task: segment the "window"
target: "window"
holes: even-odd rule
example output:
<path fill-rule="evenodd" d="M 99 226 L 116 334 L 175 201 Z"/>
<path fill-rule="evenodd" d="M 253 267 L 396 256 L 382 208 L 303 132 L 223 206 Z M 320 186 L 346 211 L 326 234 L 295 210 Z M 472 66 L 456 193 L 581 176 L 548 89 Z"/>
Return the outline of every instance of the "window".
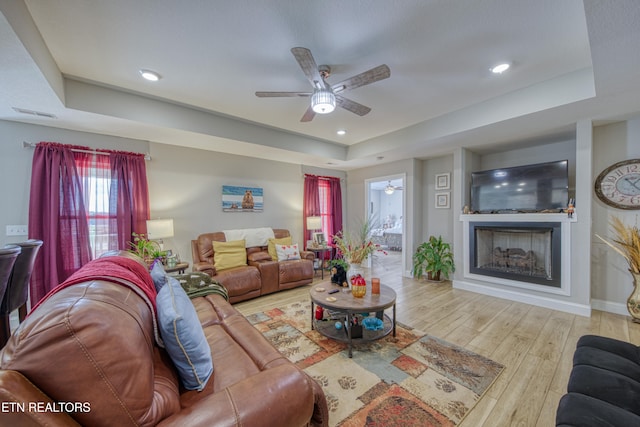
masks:
<path fill-rule="evenodd" d="M 318 182 L 319 204 L 322 227 L 322 231 L 325 236 L 325 241 L 330 242 L 330 237 L 338 231 L 333 231 L 333 216 L 334 214 L 332 205 L 331 190 L 329 181 L 320 179 Z"/>
<path fill-rule="evenodd" d="M 80 156 L 76 158 L 76 165 L 82 182 L 83 196 L 89 230 L 89 236 L 92 259 L 96 258 L 110 249 L 109 244 L 114 237 L 110 232 L 110 222 L 117 219 L 110 214 L 110 201 L 111 175 L 109 157 L 105 155 L 92 154 L 87 156 Z"/>
<path fill-rule="evenodd" d="M 323 177 L 312 175 L 305 175 L 303 212 L 305 218 L 312 216 L 321 216 L 322 231 L 328 243 L 332 243 L 331 237 L 338 232 L 342 230 L 342 207 L 341 186 L 340 179 L 336 177 Z M 306 240 L 311 239 L 311 230 L 306 230 L 306 221 L 304 227 Z"/>

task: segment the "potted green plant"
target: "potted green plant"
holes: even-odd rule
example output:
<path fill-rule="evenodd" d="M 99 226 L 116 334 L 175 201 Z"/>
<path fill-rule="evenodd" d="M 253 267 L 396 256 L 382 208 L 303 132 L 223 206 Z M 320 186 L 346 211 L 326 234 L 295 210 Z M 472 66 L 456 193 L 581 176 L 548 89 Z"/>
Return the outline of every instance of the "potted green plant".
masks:
<path fill-rule="evenodd" d="M 349 265 L 344 259 L 340 258 L 336 258 L 338 259 L 333 259 L 328 262 L 328 266 L 330 270 L 332 268 L 335 266 L 341 266 L 346 272 L 349 267 Z"/>
<path fill-rule="evenodd" d="M 450 244 L 443 241 L 441 236 L 430 236 L 428 241 L 419 245 L 413 256 L 413 276 L 419 278 L 426 275 L 428 280 L 440 281 L 444 279 L 448 279 L 450 274 L 455 271 L 455 266 L 453 258 L 453 254 Z"/>
<path fill-rule="evenodd" d="M 158 243 L 150 240 L 143 234 L 132 233 L 133 241 L 129 243 L 130 247 L 129 252 L 133 253 L 143 259 L 147 264 L 151 264 L 155 259 L 160 258 L 164 261 L 166 257 L 166 251 L 161 250 Z"/>

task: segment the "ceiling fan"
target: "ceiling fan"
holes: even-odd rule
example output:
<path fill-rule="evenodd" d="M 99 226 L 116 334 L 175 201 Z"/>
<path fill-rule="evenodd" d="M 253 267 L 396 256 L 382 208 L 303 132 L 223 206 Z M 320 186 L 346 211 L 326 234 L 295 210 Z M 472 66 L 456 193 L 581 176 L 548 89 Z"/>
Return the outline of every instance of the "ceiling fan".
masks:
<path fill-rule="evenodd" d="M 394 186 L 392 185 L 390 180 L 389 179 L 388 184 L 384 189 L 384 192 L 388 195 L 389 195 L 393 194 L 395 190 L 403 190 L 403 187 L 401 186 Z"/>
<path fill-rule="evenodd" d="M 332 86 L 325 80 L 330 76 L 331 68 L 327 65 L 317 66 L 310 50 L 303 47 L 295 47 L 290 50 L 313 87 L 313 92 L 255 92 L 256 97 L 311 97 L 311 103 L 302 117 L 300 122 L 307 122 L 312 120 L 316 114 L 326 114 L 331 112 L 338 106 L 361 116 L 368 114 L 372 109 L 342 96 L 341 92 L 357 88 L 390 77 L 390 68 L 384 64 L 354 76 Z"/>

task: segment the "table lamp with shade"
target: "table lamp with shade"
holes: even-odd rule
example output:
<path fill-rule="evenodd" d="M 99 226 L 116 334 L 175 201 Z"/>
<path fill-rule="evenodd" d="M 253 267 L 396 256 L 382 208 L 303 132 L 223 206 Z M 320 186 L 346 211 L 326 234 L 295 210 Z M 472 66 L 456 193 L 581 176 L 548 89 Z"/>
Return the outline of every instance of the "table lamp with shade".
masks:
<path fill-rule="evenodd" d="M 309 216 L 306 220 L 306 225 L 307 230 L 312 231 L 317 231 L 322 229 L 322 221 L 320 216 Z M 321 244 L 321 242 L 317 241 L 315 237 L 318 233 L 314 233 L 314 238 L 314 244 Z"/>
<path fill-rule="evenodd" d="M 173 237 L 174 235 L 173 219 L 156 219 L 152 220 L 146 220 L 147 230 L 147 236 L 149 240 L 153 240 L 157 241 L 160 247 L 160 250 L 164 250 L 163 243 L 162 239 L 167 238 Z"/>

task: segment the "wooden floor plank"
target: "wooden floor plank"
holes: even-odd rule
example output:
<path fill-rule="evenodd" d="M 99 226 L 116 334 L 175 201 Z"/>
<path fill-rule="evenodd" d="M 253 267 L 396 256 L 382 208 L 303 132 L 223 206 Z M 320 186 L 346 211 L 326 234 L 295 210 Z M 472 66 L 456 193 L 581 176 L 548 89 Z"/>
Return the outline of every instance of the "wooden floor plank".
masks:
<path fill-rule="evenodd" d="M 587 334 L 610 336 L 640 345 L 640 324 L 631 322 L 630 317 L 593 310 L 589 318 L 451 288 L 451 282 L 435 283 L 401 277 L 398 256 L 394 254 L 387 259 L 392 263 L 384 267 L 374 266 L 375 275 L 385 284 L 394 288 L 397 293 L 397 309 L 399 321 L 421 331 L 463 346 L 486 356 L 504 365 L 505 369 L 459 426 L 464 427 L 478 427 L 547 426 L 554 425 L 555 413 L 559 399 L 565 392 L 576 343 L 580 336 Z M 302 287 L 269 295 L 234 305 L 245 315 L 252 314 L 308 298 L 310 286 Z M 320 275 L 316 275 L 314 283 L 321 282 Z"/>

